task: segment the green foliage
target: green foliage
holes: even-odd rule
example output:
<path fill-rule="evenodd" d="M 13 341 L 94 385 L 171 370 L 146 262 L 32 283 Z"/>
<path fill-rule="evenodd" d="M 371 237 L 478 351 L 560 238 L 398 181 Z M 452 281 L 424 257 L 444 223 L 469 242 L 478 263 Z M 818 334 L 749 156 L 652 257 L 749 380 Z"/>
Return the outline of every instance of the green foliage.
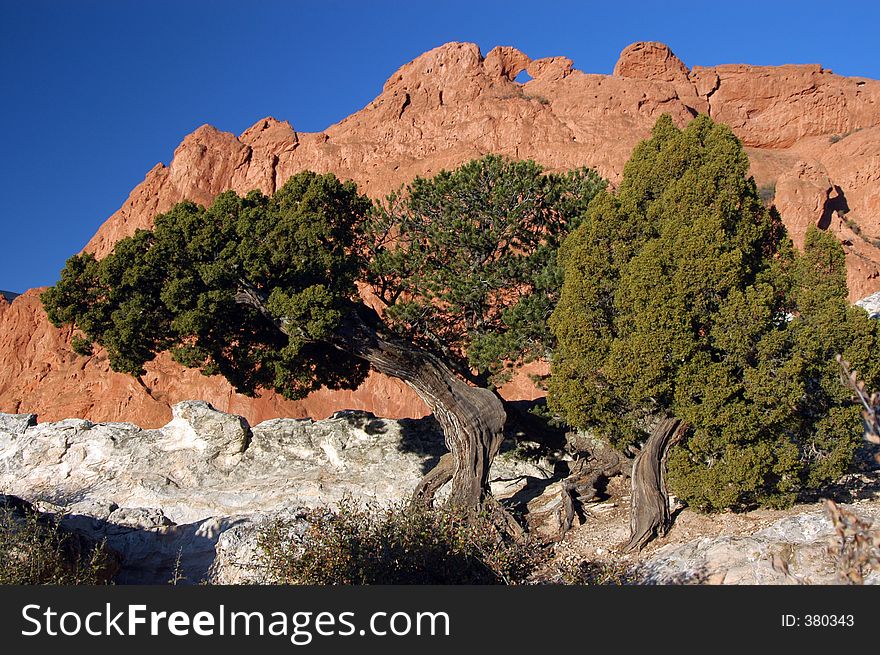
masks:
<path fill-rule="evenodd" d="M 880 347 L 876 324 L 846 302 L 845 266 L 841 246 L 832 236 L 811 230 L 803 255 L 796 254 L 774 209 L 764 207 L 752 178 L 747 178 L 748 159 L 730 129 L 701 116 L 679 131 L 667 115 L 656 124 L 652 138 L 636 147 L 617 193 L 601 193 L 590 205 L 585 222 L 565 241 L 559 257 L 565 274 L 561 298 L 550 324 L 558 340 L 550 383 L 550 404 L 574 426 L 593 430 L 621 448 L 641 442 L 655 419 L 672 415 L 690 424 L 689 438 L 669 458 L 669 482 L 674 494 L 701 509 L 789 504 L 802 490 L 818 488 L 846 471 L 860 436 L 858 414 L 838 380 L 834 355 L 840 351 L 865 368 L 866 378 L 880 376 L 880 360 L 869 356 Z"/>
<path fill-rule="evenodd" d="M 356 291 L 355 282 L 364 264 L 357 254 L 358 228 L 370 209 L 370 200 L 358 194 L 354 183 L 342 183 L 333 176 L 304 172 L 293 177 L 270 198 L 255 190 L 243 198 L 230 191 L 219 195 L 209 209 L 184 201 L 155 219 L 153 231 L 141 230 L 117 243 L 112 253 L 99 262 L 89 253 L 70 258 L 58 283 L 41 296 L 48 315 L 54 325 L 73 324 L 91 341 L 106 348 L 112 369 L 140 376 L 155 353 L 169 349 L 178 363 L 225 376 L 240 392 L 252 394 L 259 388 L 273 388 L 288 397 L 298 398 L 323 385 L 333 388 L 355 388 L 366 375 L 366 365 L 322 343 L 338 324 Z M 249 288 L 267 297 L 269 312 L 288 327 L 289 336 L 284 335 L 252 307 L 236 302 L 236 293 Z"/>
<path fill-rule="evenodd" d="M 99 545 L 84 549 L 74 536 L 62 530 L 56 521 L 46 518 L 41 518 L 37 512 L 30 510 L 18 512 L 9 507 L 0 506 L 0 585 L 91 585 L 107 583 L 112 572 L 111 559 L 105 549 Z"/>
<path fill-rule="evenodd" d="M 265 569 L 268 583 L 283 584 L 515 584 L 523 582 L 539 563 L 541 553 L 526 545 L 515 544 L 485 516 L 472 517 L 450 509 L 425 509 L 403 504 L 386 508 L 360 504 L 348 498 L 342 501 L 337 511 L 318 509 L 309 511 L 304 518 L 309 525 L 305 535 L 297 537 L 295 527 L 283 519 L 270 524 L 259 536 L 260 565 Z"/>
<path fill-rule="evenodd" d="M 560 242 L 578 222 L 590 200 L 605 184 L 592 170 L 579 169 L 563 175 L 546 173 L 532 161 L 514 161 L 490 155 L 429 179 L 418 178 L 398 193 L 390 195 L 367 228 L 372 249 L 370 279 L 377 295 L 387 306 L 386 317 L 392 325 L 421 344 L 442 352 L 467 375 L 471 368 L 480 376 L 500 373 L 504 360 L 519 361 L 546 355 L 551 339 L 545 323 L 557 299 L 562 277 L 555 259 Z"/>
<path fill-rule="evenodd" d="M 80 335 L 75 335 L 71 341 L 71 348 L 76 353 L 83 356 L 91 356 L 94 354 L 92 342 Z"/>

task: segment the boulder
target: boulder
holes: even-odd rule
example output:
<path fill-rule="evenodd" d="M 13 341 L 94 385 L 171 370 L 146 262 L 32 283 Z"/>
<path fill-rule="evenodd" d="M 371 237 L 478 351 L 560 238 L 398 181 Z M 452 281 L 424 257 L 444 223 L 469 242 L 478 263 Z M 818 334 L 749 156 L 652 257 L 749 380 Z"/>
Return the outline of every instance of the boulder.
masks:
<path fill-rule="evenodd" d="M 638 565 L 639 578 L 646 584 L 833 584 L 842 582 L 837 573 L 835 554 L 836 538 L 835 527 L 827 512 L 820 508 L 809 508 L 801 513 L 783 518 L 751 534 L 704 537 L 681 544 L 672 544 L 659 548 Z M 876 527 L 880 526 L 880 505 L 866 503 L 844 507 Z M 880 570 L 875 569 L 866 576 L 865 584 L 880 584 Z"/>
<path fill-rule="evenodd" d="M 871 318 L 880 319 L 880 292 L 877 292 L 856 302 L 856 305 L 862 307 L 868 313 Z"/>
<path fill-rule="evenodd" d="M 21 434 L 25 432 L 27 428 L 35 426 L 37 421 L 37 415 L 33 414 L 0 414 L 0 432 L 4 432 L 10 434 Z"/>

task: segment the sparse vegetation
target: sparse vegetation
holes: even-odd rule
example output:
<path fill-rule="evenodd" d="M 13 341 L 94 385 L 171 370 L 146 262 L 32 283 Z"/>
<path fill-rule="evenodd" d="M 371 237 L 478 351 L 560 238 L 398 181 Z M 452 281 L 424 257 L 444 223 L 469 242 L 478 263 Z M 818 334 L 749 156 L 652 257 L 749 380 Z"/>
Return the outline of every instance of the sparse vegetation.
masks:
<path fill-rule="evenodd" d="M 108 583 L 114 570 L 113 560 L 101 544 L 88 545 L 74 535 L 64 531 L 54 517 L 43 516 L 26 506 L 14 507 L 5 504 L 0 506 L 0 585 L 92 585 Z"/>
<path fill-rule="evenodd" d="M 866 389 L 865 381 L 859 379 L 858 372 L 851 370 L 851 364 L 845 360 L 839 354 L 836 359 L 840 367 L 844 385 L 849 388 L 862 412 L 864 423 L 864 437 L 867 442 L 874 445 L 880 445 L 880 392 L 871 392 Z M 878 464 L 880 464 L 880 456 L 878 456 Z"/>
<path fill-rule="evenodd" d="M 527 544 L 514 542 L 488 515 L 470 516 L 453 509 L 431 509 L 403 504 L 386 508 L 360 503 L 349 498 L 342 501 L 335 512 L 325 508 L 312 510 L 304 517 L 310 526 L 302 537 L 295 538 L 288 522 L 281 520 L 267 526 L 259 536 L 260 568 L 266 572 L 267 582 L 278 584 L 521 584 L 542 560 L 542 551 Z"/>
<path fill-rule="evenodd" d="M 639 584 L 638 574 L 625 565 L 607 562 L 584 560 L 578 558 L 556 563 L 551 581 L 558 584 L 575 585 L 606 586 L 618 586 Z"/>
<path fill-rule="evenodd" d="M 869 244 L 877 248 L 880 248 L 880 238 L 873 238 L 865 234 L 859 224 L 854 220 L 850 218 L 845 219 L 845 223 L 852 232 Z"/>
<path fill-rule="evenodd" d="M 838 581 L 847 584 L 863 584 L 865 575 L 873 569 L 880 569 L 880 529 L 872 529 L 871 524 L 845 508 L 841 507 L 832 501 L 826 500 L 826 509 L 835 528 L 835 540 L 829 551 L 836 564 Z"/>
<path fill-rule="evenodd" d="M 549 99 L 543 96 L 539 95 L 524 95 L 523 97 L 528 100 L 533 100 L 537 101 L 540 105 L 547 105 L 551 104 Z"/>
<path fill-rule="evenodd" d="M 766 205 L 771 205 L 775 201 L 776 189 L 776 181 L 763 185 L 758 190 L 758 194 L 762 202 Z"/>
<path fill-rule="evenodd" d="M 835 134 L 830 136 L 829 140 L 831 144 L 835 144 L 849 136 L 862 130 L 864 128 L 856 128 L 841 134 Z"/>

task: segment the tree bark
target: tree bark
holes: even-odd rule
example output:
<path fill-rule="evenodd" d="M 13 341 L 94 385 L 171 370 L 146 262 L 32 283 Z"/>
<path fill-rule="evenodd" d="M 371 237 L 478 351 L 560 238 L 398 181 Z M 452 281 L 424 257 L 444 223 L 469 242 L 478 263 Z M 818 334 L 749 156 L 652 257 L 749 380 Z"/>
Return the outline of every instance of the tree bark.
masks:
<path fill-rule="evenodd" d="M 375 311 L 360 304 L 352 306 L 340 325 L 326 341 L 335 348 L 365 360 L 379 372 L 403 381 L 414 390 L 427 405 L 442 428 L 450 455 L 442 457 L 436 468 L 427 474 L 415 491 L 414 500 L 430 505 L 438 489 L 451 479 L 450 505 L 470 511 L 479 508 L 489 491 L 488 477 L 491 464 L 501 445 L 506 415 L 501 399 L 491 390 L 468 385 L 436 356 L 394 335 L 385 333 L 381 327 L 381 320 Z M 289 334 L 289 325 L 271 315 L 260 292 L 244 283 L 235 300 L 253 307 L 285 334 Z"/>
<path fill-rule="evenodd" d="M 673 418 L 667 418 L 660 421 L 654 429 L 633 464 L 632 479 L 631 514 L 631 538 L 622 549 L 627 552 L 640 550 L 656 536 L 663 536 L 668 532 L 671 523 L 668 505 L 668 496 L 666 486 L 666 461 L 669 449 L 682 438 L 688 427 L 683 421 Z"/>
<path fill-rule="evenodd" d="M 442 455 L 437 465 L 426 474 L 419 483 L 413 494 L 413 501 L 419 504 L 430 506 L 437 491 L 452 479 L 455 466 L 455 461 L 450 452 Z"/>
<path fill-rule="evenodd" d="M 451 457 L 440 462 L 435 470 L 429 472 L 416 491 L 415 500 L 430 505 L 435 492 L 451 478 L 450 505 L 468 510 L 478 509 L 489 491 L 488 477 L 491 464 L 501 445 L 506 415 L 501 399 L 489 389 L 469 386 L 436 356 L 394 335 L 383 333 L 378 315 L 367 308 L 358 306 L 349 314 L 330 340 L 332 346 L 368 361 L 379 372 L 403 381 L 414 390 L 427 405 L 442 428 Z"/>

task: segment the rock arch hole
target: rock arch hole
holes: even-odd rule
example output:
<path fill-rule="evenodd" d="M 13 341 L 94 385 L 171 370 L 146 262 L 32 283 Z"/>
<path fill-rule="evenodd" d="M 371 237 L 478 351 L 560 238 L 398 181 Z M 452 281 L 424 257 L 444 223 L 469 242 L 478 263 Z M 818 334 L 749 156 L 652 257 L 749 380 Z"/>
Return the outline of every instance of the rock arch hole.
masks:
<path fill-rule="evenodd" d="M 514 81 L 520 84 L 525 84 L 533 79 L 531 75 L 527 72 L 528 71 L 524 69 L 518 73 Z"/>

